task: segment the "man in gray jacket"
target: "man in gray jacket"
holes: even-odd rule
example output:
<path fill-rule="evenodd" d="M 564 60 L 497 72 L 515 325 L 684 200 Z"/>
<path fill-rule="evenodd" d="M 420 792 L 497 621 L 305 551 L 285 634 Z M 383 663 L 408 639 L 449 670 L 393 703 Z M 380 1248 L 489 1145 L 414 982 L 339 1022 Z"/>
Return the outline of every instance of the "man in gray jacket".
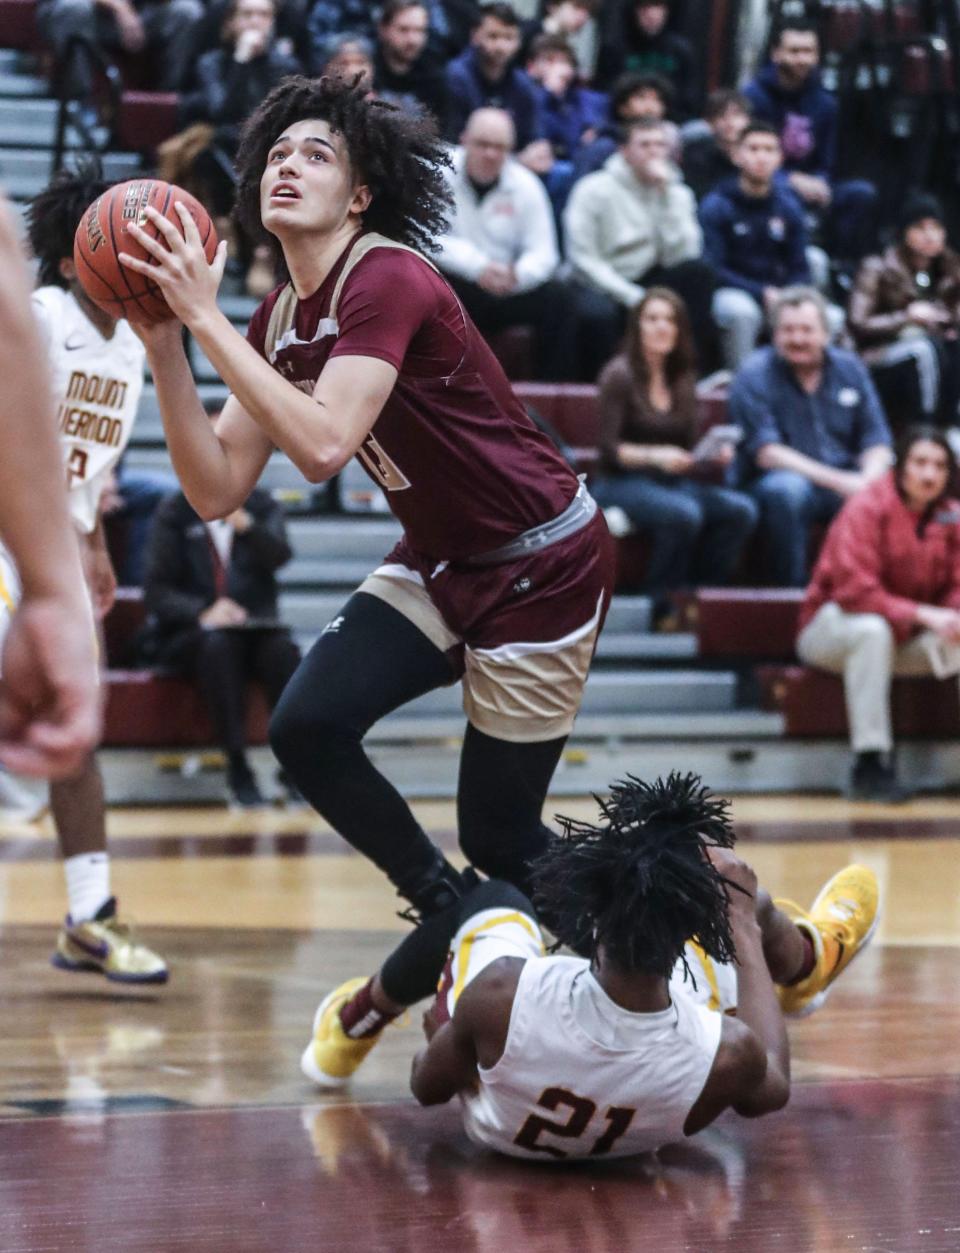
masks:
<path fill-rule="evenodd" d="M 602 169 L 581 179 L 573 188 L 563 219 L 567 256 L 574 270 L 573 299 L 582 351 L 581 364 L 588 377 L 594 377 L 614 349 L 623 330 L 626 311 L 637 306 L 648 286 L 663 285 L 677 292 L 687 305 L 702 366 L 712 364 L 715 333 L 710 311 L 715 279 L 712 269 L 701 260 L 702 240 L 694 196 L 668 158 L 668 139 L 662 123 L 643 118 L 630 124 L 619 150 L 607 160 Z"/>

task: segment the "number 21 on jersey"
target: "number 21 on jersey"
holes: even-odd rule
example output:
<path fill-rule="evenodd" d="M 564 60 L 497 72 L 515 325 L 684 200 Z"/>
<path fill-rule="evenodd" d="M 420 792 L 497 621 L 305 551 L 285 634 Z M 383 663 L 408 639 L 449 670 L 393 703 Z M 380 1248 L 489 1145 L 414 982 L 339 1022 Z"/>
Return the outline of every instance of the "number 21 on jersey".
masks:
<path fill-rule="evenodd" d="M 531 1151 L 544 1152 L 559 1158 L 570 1156 L 568 1152 L 553 1145 L 539 1142 L 543 1134 L 570 1139 L 577 1139 L 586 1134 L 597 1112 L 597 1104 L 557 1086 L 545 1089 L 536 1104 L 546 1110 L 558 1112 L 567 1107 L 570 1111 L 566 1122 L 558 1122 L 533 1114 L 528 1117 L 514 1139 L 514 1143 Z M 610 1106 L 605 1112 L 606 1126 L 597 1137 L 586 1155 L 577 1151 L 576 1156 L 596 1156 L 608 1153 L 619 1138 L 628 1130 L 636 1109 Z"/>

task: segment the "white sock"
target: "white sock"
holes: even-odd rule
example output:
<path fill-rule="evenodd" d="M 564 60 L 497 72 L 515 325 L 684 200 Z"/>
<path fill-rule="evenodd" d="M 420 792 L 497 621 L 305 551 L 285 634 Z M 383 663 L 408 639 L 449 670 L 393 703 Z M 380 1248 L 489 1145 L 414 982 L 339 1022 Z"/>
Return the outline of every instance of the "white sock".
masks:
<path fill-rule="evenodd" d="M 65 870 L 70 916 L 73 923 L 92 920 L 110 897 L 110 877 L 109 854 L 98 852 L 79 854 L 65 859 L 63 864 Z"/>

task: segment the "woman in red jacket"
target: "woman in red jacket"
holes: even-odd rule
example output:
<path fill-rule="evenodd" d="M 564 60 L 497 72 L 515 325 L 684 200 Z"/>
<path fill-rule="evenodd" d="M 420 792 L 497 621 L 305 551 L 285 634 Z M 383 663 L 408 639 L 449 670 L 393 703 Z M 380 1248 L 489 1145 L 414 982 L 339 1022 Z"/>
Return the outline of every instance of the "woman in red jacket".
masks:
<path fill-rule="evenodd" d="M 907 792 L 898 785 L 891 756 L 892 742 L 889 695 L 892 675 L 934 674 L 938 677 L 960 674 L 960 502 L 951 496 L 957 468 L 953 454 L 941 431 L 920 425 L 905 432 L 894 469 L 851 498 L 832 524 L 801 609 L 797 653 L 805 663 L 843 675 L 850 736 L 855 755 L 849 792 L 855 798 L 891 801 L 906 799 Z"/>

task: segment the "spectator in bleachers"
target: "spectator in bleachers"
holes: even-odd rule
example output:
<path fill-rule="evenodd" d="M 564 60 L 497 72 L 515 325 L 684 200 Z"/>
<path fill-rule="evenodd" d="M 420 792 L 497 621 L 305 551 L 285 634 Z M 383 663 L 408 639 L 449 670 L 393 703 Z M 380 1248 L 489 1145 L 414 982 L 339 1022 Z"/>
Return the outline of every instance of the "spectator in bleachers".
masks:
<path fill-rule="evenodd" d="M 144 589 L 151 630 L 149 655 L 152 662 L 194 678 L 227 759 L 227 783 L 232 800 L 243 807 L 263 804 L 263 798 L 246 754 L 245 713 L 247 681 L 256 678 L 263 686 L 271 711 L 300 661 L 300 652 L 288 629 L 280 622 L 276 571 L 292 558 L 281 510 L 267 492 L 256 488 L 243 506 L 224 520 L 203 523 L 180 491 L 166 498 L 157 512 L 148 548 Z"/>
<path fill-rule="evenodd" d="M 771 62 L 743 89 L 756 117 L 774 124 L 781 136 L 785 178 L 813 220 L 822 227 L 824 246 L 831 257 L 845 263 L 857 260 L 875 248 L 878 196 L 872 184 L 863 180 L 835 180 L 838 119 L 836 98 L 822 84 L 819 72 L 820 44 L 814 27 L 802 18 L 788 18 L 775 37 L 771 52 Z"/>
<path fill-rule="evenodd" d="M 510 156 L 515 139 L 511 116 L 503 110 L 484 108 L 471 115 L 448 175 L 454 206 L 446 232 L 440 239 L 437 261 L 480 331 L 485 334 L 518 324 L 534 325 L 536 332 L 538 376 L 548 380 L 569 377 L 571 333 L 564 288 L 555 278 L 559 262 L 554 219 L 546 192 L 538 177 Z"/>
<path fill-rule="evenodd" d="M 121 460 L 114 475 L 108 480 L 101 498 L 101 513 L 105 520 L 111 552 L 113 548 L 113 538 L 119 526 L 119 558 L 114 558 L 119 586 L 142 588 L 147 544 L 155 513 L 163 499 L 178 488 L 176 477 L 168 472 L 130 469 L 125 459 Z"/>
<path fill-rule="evenodd" d="M 739 175 L 721 183 L 700 204 L 700 218 L 704 239 L 704 256 L 715 269 L 719 286 L 713 297 L 713 316 L 719 328 L 724 364 L 734 370 L 755 347 L 766 318 L 784 287 L 808 283 L 810 275 L 806 254 L 808 239 L 802 208 L 790 189 L 773 181 L 783 159 L 778 133 L 769 123 L 752 122 L 742 132 L 734 153 Z"/>
<path fill-rule="evenodd" d="M 314 69 L 316 75 L 342 78 L 347 81 L 352 81 L 358 76 L 362 84 L 367 85 L 372 91 L 374 75 L 373 45 L 365 36 L 352 32 L 347 32 L 333 38 L 326 44 Z"/>
<path fill-rule="evenodd" d="M 599 378 L 601 476 L 590 487 L 601 507 L 619 507 L 635 526 L 651 536 L 652 547 L 643 590 L 655 598 L 658 614 L 666 609 L 666 593 L 680 588 L 727 583 L 757 522 L 757 507 L 749 496 L 694 476 L 707 467 L 693 456 L 699 432 L 694 353 L 688 318 L 682 301 L 668 288 L 652 287 L 629 316 L 625 351 L 607 364 Z M 719 466 L 725 468 L 733 460 L 733 446 L 725 443 L 718 453 Z"/>
<path fill-rule="evenodd" d="M 230 239 L 234 233 L 230 218 L 235 198 L 233 163 L 243 122 L 269 91 L 285 76 L 302 72 L 298 60 L 281 48 L 275 36 L 275 0 L 231 0 L 225 15 L 221 46 L 202 55 L 197 63 L 191 88 L 182 101 L 182 116 L 192 125 L 160 146 L 157 163 L 162 178 L 195 191 L 217 221 L 218 229 Z M 269 248 L 261 245 L 250 251 L 242 240 L 236 239 L 233 248 L 247 268 L 247 293 L 263 298 L 275 283 Z"/>
<path fill-rule="evenodd" d="M 625 127 L 630 121 L 646 119 L 660 122 L 667 137 L 669 154 L 672 160 L 680 154 L 680 132 L 678 127 L 668 119 L 673 93 L 669 82 L 660 75 L 626 73 L 615 82 L 611 91 L 608 118 L 592 141 L 583 144 L 576 155 L 574 172 L 576 179 L 600 169 L 621 144 Z"/>
<path fill-rule="evenodd" d="M 582 145 L 594 140 L 607 119 L 609 102 L 605 94 L 588 89 L 579 83 L 577 61 L 572 49 L 563 36 L 543 34 L 534 38 L 530 46 L 527 72 L 535 86 L 546 140 L 550 146 L 550 165 L 539 172 L 548 190 L 556 214 L 561 214 L 575 176 L 575 160 Z"/>
<path fill-rule="evenodd" d="M 908 196 L 898 216 L 897 240 L 881 255 L 866 259 L 858 272 L 850 302 L 850 326 L 858 346 L 868 363 L 896 386 L 896 377 L 907 370 L 906 387 L 897 388 L 907 403 L 897 406 L 899 412 L 906 412 L 947 425 L 957 425 L 960 394 L 960 255 L 948 246 L 942 207 L 934 196 L 918 193 Z"/>
<path fill-rule="evenodd" d="M 312 0 L 306 20 L 307 37 L 310 50 L 309 57 L 311 71 L 317 75 L 330 58 L 333 42 L 348 33 L 365 38 L 372 49 L 375 39 L 375 7 L 366 0 Z"/>
<path fill-rule="evenodd" d="M 386 0 L 377 23 L 377 39 L 374 57 L 374 89 L 377 96 L 402 107 L 424 106 L 442 123 L 446 108 L 446 92 L 443 71 L 439 62 L 427 48 L 429 33 L 429 13 L 426 5 L 405 0 Z"/>
<path fill-rule="evenodd" d="M 589 83 L 594 77 L 599 47 L 597 16 L 602 0 L 543 0 L 539 7 L 539 17 L 535 33 L 547 34 L 564 38 L 574 51 L 580 77 Z"/>
<path fill-rule="evenodd" d="M 868 370 L 855 354 L 829 346 L 828 308 L 821 294 L 811 287 L 784 289 L 772 310 L 773 345 L 750 354 L 736 375 L 729 396 L 729 418 L 745 432 L 742 448 L 749 487 L 760 507 L 771 576 L 776 585 L 801 586 L 807 581 L 807 553 L 811 525 L 831 521 L 843 502 L 889 469 L 892 437 Z"/>
<path fill-rule="evenodd" d="M 668 29 L 672 0 L 612 0 L 620 5 L 619 22 L 614 23 L 612 34 L 604 40 L 599 53 L 596 77 L 599 86 L 609 86 L 626 71 L 662 75 L 673 85 L 675 110 L 681 120 L 696 116 L 701 104 L 700 81 L 694 51 L 689 41 L 675 30 Z"/>
<path fill-rule="evenodd" d="M 829 531 L 801 611 L 796 649 L 804 663 L 843 675 L 850 739 L 854 755 L 849 795 L 862 799 L 897 802 L 907 796 L 898 783 L 892 758 L 890 691 L 893 675 L 956 676 L 960 671 L 960 500 L 956 500 L 956 462 L 943 432 L 929 426 L 908 428 L 899 447 L 896 469 L 872 483 L 845 505 Z"/>
<path fill-rule="evenodd" d="M 204 14 L 204 0 L 38 0 L 36 11 L 37 29 L 42 39 L 52 47 L 55 56 L 59 61 L 73 39 L 79 36 L 113 56 L 119 53 L 148 54 L 156 73 L 153 85 L 158 90 L 176 91 L 181 89 L 188 72 L 194 49 L 195 31 Z M 59 67 L 60 80 L 57 85 L 69 96 L 90 105 L 93 81 L 89 63 L 74 59 L 65 72 Z"/>
<path fill-rule="evenodd" d="M 579 180 L 573 187 L 564 216 L 565 247 L 577 279 L 571 284 L 571 304 L 581 350 L 581 367 L 586 377 L 595 377 L 618 343 L 624 327 L 626 311 L 636 307 L 650 285 L 666 286 L 680 294 L 689 312 L 700 362 L 713 351 L 714 329 L 710 313 L 715 280 L 712 270 L 701 260 L 702 238 L 693 195 L 667 157 L 668 143 L 663 126 L 658 122 L 642 120 L 630 123 L 620 149 L 609 158 L 602 169 Z"/>
<path fill-rule="evenodd" d="M 503 109 L 511 115 L 516 133 L 516 142 L 522 159 L 530 145 L 534 145 L 534 161 L 546 158 L 543 127 L 535 89 L 530 79 L 514 64 L 521 45 L 520 21 L 510 4 L 491 3 L 482 6 L 467 49 L 446 67 L 448 106 L 446 136 L 453 142 L 458 142 L 472 113 L 483 106 Z"/>
<path fill-rule="evenodd" d="M 740 136 L 751 119 L 749 102 L 739 91 L 720 89 L 710 94 L 706 103 L 704 116 L 707 128 L 705 132 L 683 140 L 681 167 L 684 179 L 699 202 L 721 182 L 738 176 L 739 171 L 735 161 L 735 152 Z"/>
<path fill-rule="evenodd" d="M 301 64 L 307 64 L 309 59 L 309 42 L 306 29 L 306 17 L 308 0 L 275 0 L 274 29 L 277 48 L 286 54 L 295 56 Z M 194 50 L 190 60 L 190 67 L 183 86 L 188 87 L 193 67 L 204 53 L 217 49 L 223 43 L 223 30 L 234 0 L 205 0 L 205 16 L 194 30 Z"/>

